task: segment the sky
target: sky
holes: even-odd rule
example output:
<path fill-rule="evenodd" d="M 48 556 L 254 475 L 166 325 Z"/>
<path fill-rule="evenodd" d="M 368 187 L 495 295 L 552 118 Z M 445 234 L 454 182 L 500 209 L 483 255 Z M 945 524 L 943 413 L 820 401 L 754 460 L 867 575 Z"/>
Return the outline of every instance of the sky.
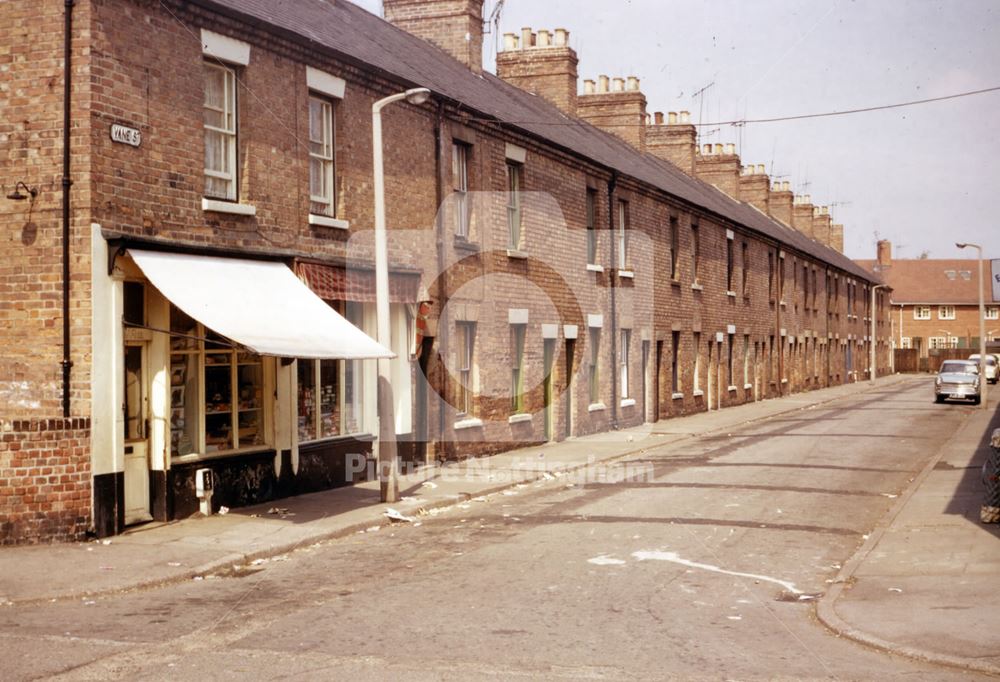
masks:
<path fill-rule="evenodd" d="M 521 28 L 566 28 L 579 58 L 580 89 L 584 78 L 639 76 L 649 112 L 689 110 L 695 123 L 724 123 L 699 127 L 702 143 L 736 143 L 743 164 L 764 164 L 774 179 L 788 180 L 797 194 L 810 194 L 815 205 L 830 205 L 834 221 L 845 225 L 845 252 L 852 258 L 873 258 L 877 238 L 892 240 L 896 257 L 960 258 L 975 252 L 957 250 L 955 241 L 981 243 L 986 257 L 1000 257 L 1000 91 L 921 105 L 851 115 L 738 126 L 727 122 L 837 111 L 905 102 L 1000 86 L 1000 2 L 993 0 L 724 0 L 504 0 L 498 30 L 485 37 L 484 62 L 491 71 L 504 32 L 519 32 Z M 380 0 L 358 0 L 365 8 L 380 14 Z M 485 14 L 491 13 L 498 0 L 486 0 Z"/>

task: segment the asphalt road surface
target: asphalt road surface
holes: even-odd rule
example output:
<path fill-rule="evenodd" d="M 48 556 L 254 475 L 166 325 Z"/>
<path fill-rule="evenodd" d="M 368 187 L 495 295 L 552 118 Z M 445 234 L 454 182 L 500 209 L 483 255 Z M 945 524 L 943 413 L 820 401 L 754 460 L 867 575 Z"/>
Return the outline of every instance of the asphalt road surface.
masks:
<path fill-rule="evenodd" d="M 0 670 L 4 679 L 570 679 L 973 679 L 967 674 L 886 654 L 836 637 L 816 621 L 813 604 L 897 496 L 959 424 L 969 407 L 933 404 L 926 382 L 900 384 L 716 435 L 659 446 L 591 476 L 561 476 L 422 517 L 419 524 L 395 525 L 309 547 L 221 575 L 154 590 L 89 600 L 0 609 Z M 670 421 L 657 424 L 658 431 L 670 432 Z"/>

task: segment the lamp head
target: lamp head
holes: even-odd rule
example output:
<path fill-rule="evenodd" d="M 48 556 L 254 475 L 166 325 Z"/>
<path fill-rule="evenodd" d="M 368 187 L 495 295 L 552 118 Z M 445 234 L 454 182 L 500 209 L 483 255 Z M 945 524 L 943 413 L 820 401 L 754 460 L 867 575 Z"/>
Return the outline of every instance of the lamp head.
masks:
<path fill-rule="evenodd" d="M 957 243 L 955 244 L 957 248 L 962 249 L 966 248 L 969 245 L 966 243 Z"/>
<path fill-rule="evenodd" d="M 14 190 L 6 195 L 6 198 L 15 201 L 21 201 L 29 198 L 34 199 L 37 195 L 37 189 L 28 186 L 22 181 L 18 181 L 15 186 Z M 23 187 L 24 192 L 20 191 Z"/>
<path fill-rule="evenodd" d="M 413 88 L 405 92 L 407 102 L 414 105 L 419 105 L 427 102 L 430 97 L 431 93 L 428 88 Z"/>

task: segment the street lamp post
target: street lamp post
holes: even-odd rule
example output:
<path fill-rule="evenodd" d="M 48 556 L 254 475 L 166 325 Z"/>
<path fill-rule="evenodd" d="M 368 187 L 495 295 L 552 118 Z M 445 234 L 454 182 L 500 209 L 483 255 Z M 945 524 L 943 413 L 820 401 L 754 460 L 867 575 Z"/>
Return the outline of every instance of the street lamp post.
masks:
<path fill-rule="evenodd" d="M 870 363 L 869 374 L 870 384 L 874 385 L 876 377 L 876 317 L 877 313 L 876 306 L 876 296 L 875 292 L 879 289 L 887 288 L 886 284 L 879 284 L 871 288 L 870 321 L 870 332 L 869 336 L 870 352 Z"/>
<path fill-rule="evenodd" d="M 968 247 L 977 249 L 978 257 L 978 280 L 979 302 L 979 372 L 981 396 L 980 403 L 981 409 L 987 409 L 987 392 L 988 383 L 985 372 L 985 350 L 986 346 L 985 335 L 985 316 L 983 292 L 983 268 L 982 249 L 980 245 L 969 243 L 956 243 L 956 247 L 963 249 Z"/>
<path fill-rule="evenodd" d="M 415 105 L 423 104 L 431 96 L 427 88 L 413 88 L 401 93 L 389 96 L 374 102 L 372 106 L 374 175 L 373 185 L 374 196 L 375 268 L 376 290 L 376 340 L 387 349 L 391 346 L 389 303 L 388 257 L 385 208 L 381 110 L 391 103 L 403 100 Z M 378 358 L 377 363 L 378 384 L 377 389 L 378 419 L 378 458 L 381 500 L 385 502 L 397 502 L 398 495 L 397 457 L 390 364 L 388 359 Z"/>

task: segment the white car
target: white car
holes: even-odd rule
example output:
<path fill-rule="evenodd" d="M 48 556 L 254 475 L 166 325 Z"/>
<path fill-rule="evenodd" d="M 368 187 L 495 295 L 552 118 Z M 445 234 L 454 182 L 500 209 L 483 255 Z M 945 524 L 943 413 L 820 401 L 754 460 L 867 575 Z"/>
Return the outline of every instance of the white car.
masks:
<path fill-rule="evenodd" d="M 989 353 L 987 353 L 985 357 L 985 377 L 989 383 L 994 384 L 998 382 L 998 378 L 1000 378 L 1000 365 L 998 367 L 997 356 Z M 978 363 L 980 358 L 980 354 L 974 354 L 969 356 L 969 360 L 974 361 Z"/>

